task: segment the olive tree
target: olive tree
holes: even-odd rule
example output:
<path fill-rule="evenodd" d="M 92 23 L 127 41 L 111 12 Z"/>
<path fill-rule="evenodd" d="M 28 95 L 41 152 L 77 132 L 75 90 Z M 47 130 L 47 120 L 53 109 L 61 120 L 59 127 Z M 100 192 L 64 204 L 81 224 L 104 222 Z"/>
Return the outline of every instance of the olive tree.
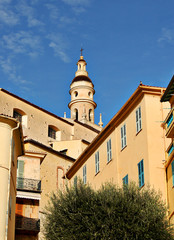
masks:
<path fill-rule="evenodd" d="M 166 215 L 166 209 L 165 205 L 161 200 L 161 195 L 157 193 L 152 189 L 148 188 L 140 189 L 134 184 L 125 185 L 121 188 L 109 183 L 105 184 L 97 191 L 93 190 L 89 185 L 85 185 L 79 181 L 76 187 L 69 188 L 63 193 L 53 194 L 46 208 L 44 226 L 44 235 L 47 240 L 56 240 L 60 239 L 65 240 L 75 239 L 82 240 L 88 239 L 107 240 L 118 240 L 116 239 L 125 240 L 154 240 L 152 239 L 163 240 L 174 239 L 172 233 L 173 229 L 169 224 Z"/>

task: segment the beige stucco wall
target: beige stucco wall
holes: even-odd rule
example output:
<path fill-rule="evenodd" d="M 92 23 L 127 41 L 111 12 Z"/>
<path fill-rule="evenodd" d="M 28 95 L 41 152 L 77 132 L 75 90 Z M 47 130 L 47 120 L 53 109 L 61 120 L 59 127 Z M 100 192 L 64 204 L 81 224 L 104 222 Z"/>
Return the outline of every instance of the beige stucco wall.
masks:
<path fill-rule="evenodd" d="M 47 154 L 44 159 L 40 166 L 41 186 L 41 193 L 40 210 L 42 211 L 47 203 L 49 199 L 50 194 L 54 191 L 56 193 L 59 189 L 62 190 L 65 188 L 65 182 L 66 181 L 61 178 L 61 182 L 58 182 L 59 179 L 58 172 L 59 169 L 62 170 L 62 173 L 66 173 L 64 172 L 71 166 L 73 162 L 67 159 L 66 156 L 60 156 L 55 154 L 50 151 L 47 151 Z M 40 152 L 45 152 L 45 149 L 42 148 L 34 145 L 35 144 L 25 144 L 26 149 L 29 150 Z"/>
<path fill-rule="evenodd" d="M 40 211 L 40 218 L 41 220 L 40 225 L 41 227 L 39 235 L 39 239 L 43 239 L 42 231 L 42 227 L 44 215 L 45 207 L 47 205 L 51 195 L 54 191 L 56 194 L 59 190 L 64 191 L 66 186 L 66 182 L 67 181 L 62 178 L 68 168 L 74 163 L 65 156 L 60 156 L 50 151 L 47 151 L 47 154 L 42 162 L 40 166 L 41 186 L 41 190 Z M 38 152 L 45 152 L 45 149 L 42 148 L 30 143 L 28 143 L 24 145 L 26 149 Z"/>
<path fill-rule="evenodd" d="M 64 121 L 57 118 L 46 112 L 41 110 L 38 108 L 8 94 L 0 90 L 0 112 L 9 116 L 13 116 L 13 110 L 16 109 L 23 111 L 25 113 L 25 117 L 23 127 L 23 135 L 28 138 L 33 139 L 39 142 L 43 143 L 48 145 L 56 140 L 49 137 L 48 136 L 48 126 L 53 126 L 60 130 L 57 135 L 57 141 L 64 140 L 80 139 L 84 139 L 87 141 L 91 142 L 92 140 L 97 134 L 96 132 L 92 130 L 77 123 L 69 123 L 68 121 Z"/>
<path fill-rule="evenodd" d="M 56 151 L 60 151 L 64 149 L 68 149 L 66 153 L 66 155 L 70 156 L 75 159 L 81 154 L 88 145 L 89 144 L 87 144 L 83 142 L 81 141 L 83 140 L 72 140 L 70 141 L 64 141 L 54 142 L 53 145 L 53 149 L 58 150 Z"/>
<path fill-rule="evenodd" d="M 2 116 L 0 116 L 0 145 L 1 149 L 0 154 L 0 182 L 1 186 L 0 203 L 1 201 L 0 208 L 0 239 L 5 240 L 3 239 L 13 240 L 15 232 L 15 215 L 16 193 L 16 177 L 17 161 L 17 157 L 22 154 L 22 150 L 21 145 L 22 147 L 20 136 L 20 131 L 18 127 L 14 132 L 11 130 L 18 126 L 16 121 Z M 12 136 L 13 138 L 14 144 L 12 144 Z M 10 177 L 10 183 L 8 186 L 9 179 Z M 10 214 L 11 211 L 11 216 Z M 7 236 L 6 234 L 7 231 Z"/>

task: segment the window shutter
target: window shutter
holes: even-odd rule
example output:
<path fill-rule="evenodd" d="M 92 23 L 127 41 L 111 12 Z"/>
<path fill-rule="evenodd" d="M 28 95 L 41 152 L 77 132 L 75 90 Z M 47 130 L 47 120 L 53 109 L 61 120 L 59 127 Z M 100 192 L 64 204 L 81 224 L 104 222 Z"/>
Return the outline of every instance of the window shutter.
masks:
<path fill-rule="evenodd" d="M 17 177 L 23 178 L 24 172 L 24 161 L 22 160 L 18 160 L 18 164 L 17 173 Z"/>
<path fill-rule="evenodd" d="M 126 146 L 126 125 L 124 123 L 124 146 Z"/>

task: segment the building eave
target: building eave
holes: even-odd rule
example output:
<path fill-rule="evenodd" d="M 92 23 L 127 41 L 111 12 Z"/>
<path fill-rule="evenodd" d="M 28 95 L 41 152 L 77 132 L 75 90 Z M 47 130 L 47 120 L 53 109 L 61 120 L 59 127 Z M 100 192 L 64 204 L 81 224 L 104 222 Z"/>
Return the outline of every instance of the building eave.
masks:
<path fill-rule="evenodd" d="M 170 82 L 167 87 L 167 88 L 162 97 L 160 101 L 163 102 L 170 101 L 170 98 L 173 96 L 174 92 L 174 74 Z"/>

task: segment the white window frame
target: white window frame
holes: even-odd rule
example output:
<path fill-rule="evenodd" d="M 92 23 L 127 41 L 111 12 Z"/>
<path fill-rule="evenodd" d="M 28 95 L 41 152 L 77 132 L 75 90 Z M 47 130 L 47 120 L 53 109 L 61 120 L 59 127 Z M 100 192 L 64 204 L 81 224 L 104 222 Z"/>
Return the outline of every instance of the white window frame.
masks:
<path fill-rule="evenodd" d="M 98 150 L 95 154 L 95 169 L 96 175 L 98 173 L 100 169 L 99 168 L 99 152 Z"/>
<path fill-rule="evenodd" d="M 112 158 L 112 151 L 111 144 L 111 140 L 110 138 L 107 142 L 107 162 L 110 162 Z"/>
<path fill-rule="evenodd" d="M 138 107 L 137 111 L 136 109 L 136 133 L 137 133 L 142 129 L 142 125 L 141 112 L 141 107 Z"/>
<path fill-rule="evenodd" d="M 86 171 L 87 173 L 86 169 L 86 165 L 84 165 L 83 168 L 83 183 L 86 184 L 87 182 L 87 180 Z"/>
<path fill-rule="evenodd" d="M 126 124 L 124 124 L 121 128 L 121 149 L 125 148 L 127 144 L 126 133 Z"/>

